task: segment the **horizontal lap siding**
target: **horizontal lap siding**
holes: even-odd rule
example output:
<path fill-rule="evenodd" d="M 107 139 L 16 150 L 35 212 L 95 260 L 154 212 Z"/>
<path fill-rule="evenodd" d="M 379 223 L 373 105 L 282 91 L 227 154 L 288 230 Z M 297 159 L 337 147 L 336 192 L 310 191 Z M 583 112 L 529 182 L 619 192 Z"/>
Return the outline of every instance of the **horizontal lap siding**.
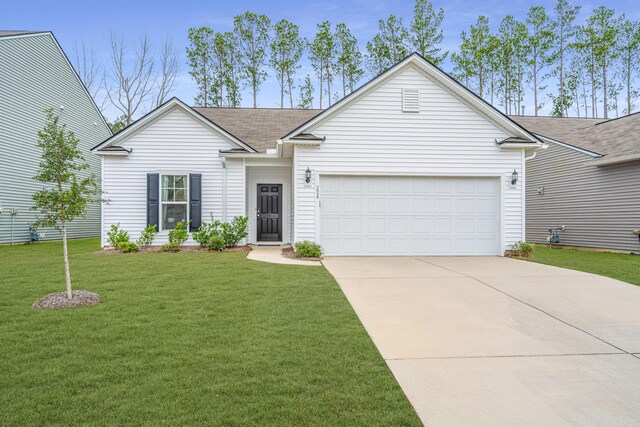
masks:
<path fill-rule="evenodd" d="M 550 142 L 548 149 L 541 152 L 532 160 L 527 163 L 527 238 L 534 242 L 545 243 L 548 235 L 547 227 L 564 225 L 568 228 L 560 234 L 561 244 L 573 246 L 595 247 L 622 250 L 639 250 L 638 238 L 631 231 L 640 228 L 640 162 L 598 167 L 586 163 L 593 157 Z M 537 194 L 538 187 L 545 187 L 544 194 Z"/>
<path fill-rule="evenodd" d="M 458 176 L 474 176 L 501 175 L 504 183 L 504 219 L 505 247 L 522 239 L 522 194 L 521 181 L 514 187 L 509 182 L 513 168 L 522 173 L 522 154 L 520 150 L 500 151 L 494 139 L 506 138 L 507 134 L 414 68 L 408 68 L 313 130 L 314 134 L 327 137 L 319 147 L 295 146 L 294 174 L 296 207 L 295 216 L 295 241 L 316 240 L 316 201 L 315 196 L 316 176 L 324 172 L 356 174 L 388 174 Z M 402 88 L 418 88 L 420 95 L 420 113 L 402 113 Z M 306 168 L 311 167 L 314 176 L 310 185 L 304 182 Z"/>
<path fill-rule="evenodd" d="M 208 222 L 212 213 L 215 219 L 222 219 L 223 211 L 222 182 L 222 165 L 219 155 L 219 150 L 228 149 L 230 145 L 209 129 L 181 110 L 176 108 L 127 139 L 122 145 L 133 152 L 127 157 L 104 156 L 104 189 L 110 202 L 104 206 L 104 233 L 108 231 L 110 225 L 120 223 L 121 227 L 128 231 L 131 238 L 136 240 L 146 224 L 146 173 L 202 173 L 202 219 Z M 229 185 L 239 189 L 240 193 L 228 199 L 229 206 L 228 215 L 232 216 L 241 211 L 241 202 L 243 183 L 239 183 L 235 167 L 231 167 L 227 177 Z M 167 242 L 168 231 L 161 231 L 156 238 L 157 245 Z M 194 243 L 191 239 L 188 243 Z"/>
<path fill-rule="evenodd" d="M 29 210 L 33 203 L 31 195 L 42 188 L 42 184 L 33 180 L 41 158 L 41 150 L 37 145 L 37 134 L 45 124 L 45 108 L 53 108 L 60 119 L 80 140 L 78 147 L 91 169 L 77 173 L 82 177 L 93 174 L 100 179 L 100 158 L 90 152 L 91 148 L 109 137 L 110 133 L 100 114 L 59 49 L 54 40 L 49 34 L 35 36 L 16 38 L 4 38 L 0 40 L 0 201 L 6 212 L 0 216 L 0 243 L 8 243 L 11 239 L 11 220 L 10 209 L 15 208 L 18 212 L 14 219 L 14 241 L 19 242 L 29 241 L 28 224 L 35 221 L 37 213 Z M 69 224 L 68 233 L 69 238 L 96 237 L 100 235 L 100 206 L 92 203 L 85 218 L 77 218 Z M 40 230 L 47 240 L 56 240 L 61 238 L 60 232 L 51 228 L 44 228 Z"/>

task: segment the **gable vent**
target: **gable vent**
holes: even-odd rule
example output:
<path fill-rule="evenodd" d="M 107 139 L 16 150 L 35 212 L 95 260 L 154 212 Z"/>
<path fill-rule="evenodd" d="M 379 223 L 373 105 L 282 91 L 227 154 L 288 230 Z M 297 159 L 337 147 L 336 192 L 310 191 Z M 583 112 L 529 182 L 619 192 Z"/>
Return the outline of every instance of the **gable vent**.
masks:
<path fill-rule="evenodd" d="M 402 112 L 419 112 L 419 93 L 418 89 L 408 89 L 406 88 L 402 90 Z"/>

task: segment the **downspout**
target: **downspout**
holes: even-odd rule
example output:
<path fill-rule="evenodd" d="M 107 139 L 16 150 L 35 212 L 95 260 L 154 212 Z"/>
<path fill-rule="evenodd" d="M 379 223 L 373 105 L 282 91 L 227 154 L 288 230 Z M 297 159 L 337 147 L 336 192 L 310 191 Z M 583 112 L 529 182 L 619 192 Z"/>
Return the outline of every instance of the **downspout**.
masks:
<path fill-rule="evenodd" d="M 522 175 L 522 190 L 521 194 L 522 200 L 522 241 L 526 243 L 526 162 L 535 158 L 537 154 L 537 150 L 534 150 L 530 156 L 526 156 L 526 150 L 523 150 Z"/>
<path fill-rule="evenodd" d="M 222 179 L 222 219 L 225 223 L 227 220 L 227 169 L 226 158 L 222 157 L 221 160 L 223 170 Z"/>

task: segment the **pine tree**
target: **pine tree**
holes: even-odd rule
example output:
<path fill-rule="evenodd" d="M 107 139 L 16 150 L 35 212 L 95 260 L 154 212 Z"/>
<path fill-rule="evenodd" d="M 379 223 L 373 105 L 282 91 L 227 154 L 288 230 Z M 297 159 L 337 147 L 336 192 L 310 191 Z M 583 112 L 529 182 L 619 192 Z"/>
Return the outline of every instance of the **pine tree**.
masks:
<path fill-rule="evenodd" d="M 433 6 L 429 0 L 416 0 L 414 7 L 414 14 L 410 29 L 410 40 L 413 49 L 432 62 L 437 65 L 441 64 L 450 53 L 446 51 L 442 52 L 440 45 L 443 39 L 443 31 L 440 27 L 444 19 L 444 10 L 441 8 L 434 12 Z"/>
<path fill-rule="evenodd" d="M 313 98 L 314 88 L 312 84 L 310 75 L 306 75 L 303 83 L 300 87 L 300 92 L 298 104 L 297 108 L 306 109 L 313 109 Z"/>
<path fill-rule="evenodd" d="M 285 92 L 289 94 L 290 107 L 293 108 L 293 102 L 291 92 L 292 80 L 294 79 L 295 73 L 300 67 L 300 62 L 304 49 L 304 39 L 299 36 L 299 27 L 283 18 L 274 25 L 274 34 L 270 46 L 270 59 L 269 63 L 274 70 L 277 80 L 280 86 L 280 108 L 284 108 L 284 100 Z"/>
<path fill-rule="evenodd" d="M 545 70 L 549 67 L 552 62 L 553 34 L 553 23 L 543 6 L 532 6 L 528 12 L 526 21 L 529 26 L 529 34 L 527 42 L 529 46 L 530 52 L 529 69 L 528 78 L 532 85 L 534 102 L 534 115 L 537 116 L 539 111 L 544 105 L 543 101 L 540 95 L 546 88 L 544 82 L 548 76 L 545 74 Z"/>
<path fill-rule="evenodd" d="M 323 108 L 323 93 L 324 89 L 323 84 L 326 83 L 327 89 L 328 104 L 331 105 L 331 85 L 333 78 L 332 69 L 335 68 L 334 64 L 336 51 L 334 39 L 331 30 L 331 25 L 329 21 L 325 21 L 317 25 L 317 32 L 313 41 L 309 47 L 310 59 L 315 72 L 319 79 L 320 99 L 320 108 Z"/>
<path fill-rule="evenodd" d="M 354 87 L 363 75 L 362 64 L 362 55 L 357 46 L 357 40 L 348 29 L 344 23 L 336 25 L 334 37 L 337 53 L 334 75 L 340 75 L 342 82 L 342 93 L 345 97 L 348 93 L 352 92 Z"/>
<path fill-rule="evenodd" d="M 554 101 L 554 114 L 561 116 L 566 115 L 568 105 L 565 99 L 566 82 L 564 81 L 566 64 L 570 55 L 569 54 L 573 37 L 575 34 L 575 29 L 574 22 L 581 6 L 571 6 L 567 0 L 558 0 L 555 6 L 554 35 L 555 49 L 553 57 L 555 64 L 555 73 L 558 78 L 558 94 Z"/>
<path fill-rule="evenodd" d="M 189 45 L 186 50 L 188 62 L 191 68 L 189 72 L 196 84 L 197 90 L 197 94 L 194 100 L 195 104 L 200 106 L 207 107 L 211 105 L 210 92 L 210 88 L 213 79 L 211 65 L 214 33 L 212 29 L 207 27 L 201 27 L 199 28 L 189 28 L 188 33 Z"/>
<path fill-rule="evenodd" d="M 619 72 L 621 79 L 626 91 L 625 108 L 622 114 L 629 114 L 636 108 L 635 101 L 639 97 L 638 89 L 633 86 L 635 78 L 640 77 L 640 22 L 636 21 L 625 20 L 620 27 L 620 32 L 618 42 L 618 55 L 620 59 L 619 68 Z"/>
<path fill-rule="evenodd" d="M 366 46 L 367 54 L 366 59 L 369 70 L 374 75 L 378 75 L 394 65 L 408 55 L 409 34 L 406 28 L 404 27 L 402 18 L 399 18 L 394 15 L 390 15 L 386 20 L 379 20 L 379 32 Z"/>
<path fill-rule="evenodd" d="M 257 108 L 257 95 L 260 89 L 261 84 L 266 80 L 268 74 L 265 69 L 265 65 L 267 58 L 267 53 L 269 46 L 269 33 L 271 25 L 271 21 L 266 15 L 249 12 L 234 17 L 234 32 L 238 45 L 241 61 L 243 73 L 249 87 L 251 88 L 253 100 L 253 108 Z"/>

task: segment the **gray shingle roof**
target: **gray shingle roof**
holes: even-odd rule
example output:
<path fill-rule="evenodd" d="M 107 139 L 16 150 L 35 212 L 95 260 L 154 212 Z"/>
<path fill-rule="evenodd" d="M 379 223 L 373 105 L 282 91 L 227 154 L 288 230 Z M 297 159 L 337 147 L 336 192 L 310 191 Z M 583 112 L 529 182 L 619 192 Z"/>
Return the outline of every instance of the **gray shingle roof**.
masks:
<path fill-rule="evenodd" d="M 640 153 L 640 113 L 636 113 L 611 120 L 599 119 L 519 116 L 511 116 L 512 119 L 531 132 L 606 156 L 608 158 Z"/>
<path fill-rule="evenodd" d="M 239 139 L 261 152 L 276 148 L 276 141 L 289 132 L 324 110 L 313 109 L 243 108 L 213 108 L 193 107 L 195 111 L 202 115 Z"/>

